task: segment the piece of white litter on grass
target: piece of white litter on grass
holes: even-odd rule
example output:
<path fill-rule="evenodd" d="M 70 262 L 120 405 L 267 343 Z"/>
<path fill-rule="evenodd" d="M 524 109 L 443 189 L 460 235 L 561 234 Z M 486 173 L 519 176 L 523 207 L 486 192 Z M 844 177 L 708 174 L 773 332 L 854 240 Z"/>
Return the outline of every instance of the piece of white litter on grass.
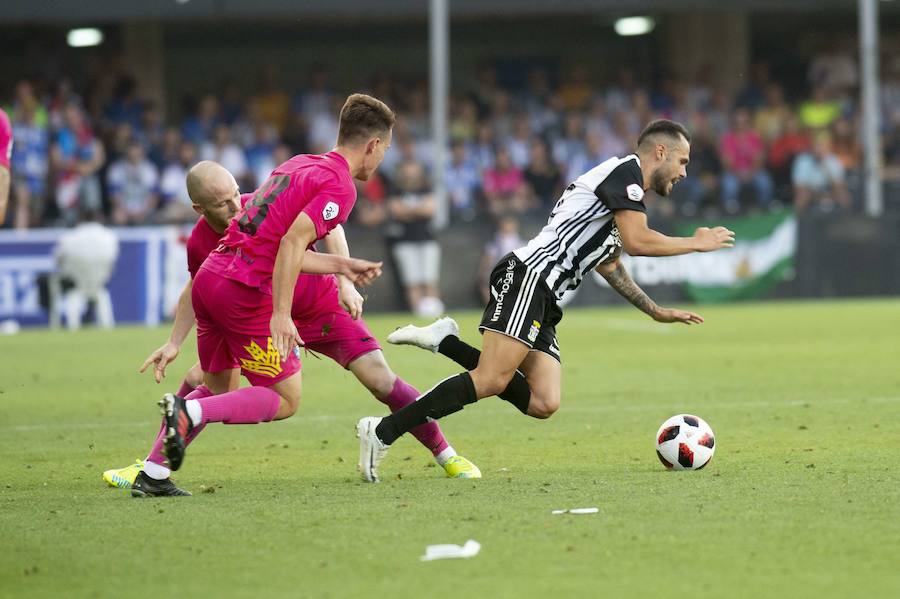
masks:
<path fill-rule="evenodd" d="M 464 545 L 448 544 L 430 545 L 426 547 L 425 555 L 420 557 L 420 561 L 429 561 L 441 559 L 464 558 L 469 558 L 479 554 L 482 545 L 476 541 L 470 539 Z"/>
<path fill-rule="evenodd" d="M 552 514 L 556 515 L 563 514 L 591 514 L 598 513 L 599 509 L 596 507 L 591 507 L 589 508 L 582 508 L 562 509 L 552 510 Z"/>

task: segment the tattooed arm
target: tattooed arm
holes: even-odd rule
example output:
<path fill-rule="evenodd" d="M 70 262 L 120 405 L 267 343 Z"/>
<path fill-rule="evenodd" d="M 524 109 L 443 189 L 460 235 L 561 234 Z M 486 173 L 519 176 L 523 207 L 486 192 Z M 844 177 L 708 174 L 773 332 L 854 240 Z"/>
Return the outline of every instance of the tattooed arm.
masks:
<path fill-rule="evenodd" d="M 698 315 L 690 312 L 660 307 L 634 282 L 620 260 L 617 258 L 611 262 L 599 264 L 595 269 L 606 279 L 610 286 L 637 308 L 659 322 L 665 323 L 682 322 L 689 325 L 702 323 L 703 319 Z"/>

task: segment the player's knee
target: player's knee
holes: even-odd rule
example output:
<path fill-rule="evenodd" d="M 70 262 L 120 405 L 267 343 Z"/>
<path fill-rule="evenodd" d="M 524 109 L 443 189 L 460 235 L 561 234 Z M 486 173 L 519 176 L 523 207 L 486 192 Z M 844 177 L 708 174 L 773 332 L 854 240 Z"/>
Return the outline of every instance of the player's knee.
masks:
<path fill-rule="evenodd" d="M 384 398 L 391 394 L 397 377 L 389 370 L 387 370 L 384 376 L 364 384 L 368 390 L 377 398 Z"/>
<path fill-rule="evenodd" d="M 278 411 L 276 413 L 274 420 L 282 420 L 293 416 L 299 408 L 300 401 L 299 398 L 287 398 L 282 396 Z"/>
<path fill-rule="evenodd" d="M 497 395 L 505 390 L 512 378 L 513 373 L 489 373 L 488 375 L 475 378 L 477 387 L 481 391 L 478 395 L 483 397 Z"/>
<path fill-rule="evenodd" d="M 192 387 L 196 388 L 202 384 L 204 380 L 203 373 L 202 369 L 199 364 L 195 364 L 188 372 L 185 377 L 185 382 Z"/>
<path fill-rule="evenodd" d="M 381 356 L 376 357 L 372 354 L 367 354 L 353 362 L 348 366 L 361 383 L 377 398 L 384 398 L 392 392 L 397 377 L 396 376 Z"/>
<path fill-rule="evenodd" d="M 205 378 L 203 383 L 209 390 L 213 395 L 218 395 L 226 393 L 233 390 L 229 388 L 227 381 L 223 381 L 218 379 L 213 379 Z"/>
<path fill-rule="evenodd" d="M 533 417 L 540 419 L 546 419 L 551 417 L 560 407 L 560 401 L 559 397 L 540 397 L 533 395 L 528 408 L 528 414 Z"/>

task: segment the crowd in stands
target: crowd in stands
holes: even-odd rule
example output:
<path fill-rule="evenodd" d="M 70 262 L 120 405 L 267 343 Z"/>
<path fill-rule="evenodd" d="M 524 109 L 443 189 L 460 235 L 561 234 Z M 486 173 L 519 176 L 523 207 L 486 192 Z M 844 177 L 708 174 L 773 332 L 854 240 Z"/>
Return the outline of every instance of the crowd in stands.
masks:
<path fill-rule="evenodd" d="M 546 213 L 566 183 L 610 156 L 630 154 L 636 134 L 650 120 L 664 116 L 684 123 L 694 135 L 689 176 L 675 187 L 673 197 L 656 203 L 656 209 L 666 214 L 690 216 L 706 210 L 732 214 L 793 204 L 797 210 L 854 210 L 852 189 L 861 165 L 857 67 L 852 57 L 822 56 L 811 64 L 806 93 L 790 98 L 763 63 L 755 65 L 747 87 L 732 94 L 703 82 L 664 78 L 652 86 L 623 69 L 611 82 L 592 82 L 587 68 L 577 66 L 552 73 L 535 67 L 524 86 L 514 89 L 499 85 L 497 69 L 487 63 L 478 69 L 472 85 L 453 94 L 450 111 L 447 183 L 453 220 L 467 221 L 486 216 L 498 222 L 508 216 Z M 108 224 L 121 225 L 186 222 L 195 218 L 183 183 L 186 170 L 199 159 L 214 159 L 233 172 L 244 190 L 254 189 L 276 165 L 296 152 L 327 152 L 336 137 L 337 115 L 345 94 L 331 87 L 327 67 L 315 67 L 301 90 L 284 90 L 274 69 L 263 68 L 253 95 L 244 95 L 233 81 L 194 99 L 181 115 L 163 119 L 161 107 L 142 99 L 132 78 L 119 72 L 82 90 L 68 81 L 19 81 L 4 102 L 14 130 L 11 207 L 6 226 L 19 228 L 73 224 L 86 212 L 99 213 Z M 422 220 L 434 208 L 411 209 L 410 193 L 426 191 L 432 160 L 427 82 L 378 77 L 365 87 L 388 102 L 399 114 L 392 147 L 378 176 L 363 186 L 356 220 L 370 227 L 390 223 L 386 230 L 422 232 L 407 222 L 412 211 Z M 888 166 L 900 164 L 900 74 L 895 67 L 883 80 L 883 158 Z"/>

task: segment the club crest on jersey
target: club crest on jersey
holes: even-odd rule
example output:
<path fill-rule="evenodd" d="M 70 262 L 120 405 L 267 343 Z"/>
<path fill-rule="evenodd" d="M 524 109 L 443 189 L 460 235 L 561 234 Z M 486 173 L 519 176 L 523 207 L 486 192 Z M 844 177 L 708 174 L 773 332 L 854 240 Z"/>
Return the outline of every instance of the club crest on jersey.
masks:
<path fill-rule="evenodd" d="M 541 324 L 538 320 L 533 320 L 532 325 L 530 328 L 528 335 L 528 340 L 534 343 L 539 333 Z"/>
<path fill-rule="evenodd" d="M 279 352 L 272 344 L 272 337 L 267 337 L 267 350 L 263 350 L 255 340 L 251 340 L 250 345 L 243 347 L 252 359 L 240 358 L 242 369 L 257 374 L 268 376 L 273 378 L 282 372 L 281 362 Z"/>
<path fill-rule="evenodd" d="M 339 206 L 334 202 L 328 202 L 324 208 L 322 213 L 324 220 L 332 220 L 338 215 L 339 211 Z"/>
<path fill-rule="evenodd" d="M 626 193 L 628 198 L 633 201 L 637 202 L 641 201 L 644 196 L 644 192 L 640 185 L 635 184 L 631 184 L 626 187 Z"/>

